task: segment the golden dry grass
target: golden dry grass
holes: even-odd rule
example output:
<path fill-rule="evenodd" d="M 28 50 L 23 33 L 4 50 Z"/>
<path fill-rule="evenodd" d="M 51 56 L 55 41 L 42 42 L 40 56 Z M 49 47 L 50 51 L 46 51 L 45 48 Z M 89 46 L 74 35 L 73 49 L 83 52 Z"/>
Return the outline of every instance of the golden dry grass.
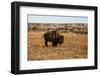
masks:
<path fill-rule="evenodd" d="M 88 54 L 87 47 L 88 47 L 87 42 L 88 42 L 87 40 L 87 36 L 85 33 L 84 35 L 72 33 L 61 33 L 64 37 L 64 42 L 61 46 L 53 47 L 52 48 L 51 43 L 49 43 L 49 47 L 45 47 L 44 42 L 43 35 L 42 37 L 43 33 L 44 32 L 28 32 L 28 60 L 47 60 L 62 59 L 78 59 L 87 58 Z"/>

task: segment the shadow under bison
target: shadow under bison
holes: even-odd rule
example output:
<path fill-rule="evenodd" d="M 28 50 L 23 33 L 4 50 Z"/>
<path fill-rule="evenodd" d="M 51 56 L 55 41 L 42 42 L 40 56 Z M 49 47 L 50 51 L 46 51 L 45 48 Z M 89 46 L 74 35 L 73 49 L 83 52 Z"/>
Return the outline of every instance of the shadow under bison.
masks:
<path fill-rule="evenodd" d="M 49 31 L 45 33 L 44 33 L 43 37 L 44 35 L 45 45 L 46 46 L 48 47 L 48 42 L 52 42 L 52 46 L 55 47 L 59 44 L 61 45 L 64 41 L 64 36 L 59 33 L 60 32 L 54 31 Z"/>

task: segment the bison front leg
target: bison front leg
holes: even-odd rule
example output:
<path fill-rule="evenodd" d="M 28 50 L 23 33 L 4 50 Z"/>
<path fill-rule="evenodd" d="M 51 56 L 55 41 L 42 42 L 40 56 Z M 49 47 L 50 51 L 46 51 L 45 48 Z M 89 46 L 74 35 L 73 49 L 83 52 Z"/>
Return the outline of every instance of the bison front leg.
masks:
<path fill-rule="evenodd" d="M 53 40 L 52 42 L 52 46 L 55 47 L 56 47 L 58 43 L 57 44 L 56 40 Z"/>
<path fill-rule="evenodd" d="M 48 41 L 45 41 L 45 46 L 48 47 Z"/>

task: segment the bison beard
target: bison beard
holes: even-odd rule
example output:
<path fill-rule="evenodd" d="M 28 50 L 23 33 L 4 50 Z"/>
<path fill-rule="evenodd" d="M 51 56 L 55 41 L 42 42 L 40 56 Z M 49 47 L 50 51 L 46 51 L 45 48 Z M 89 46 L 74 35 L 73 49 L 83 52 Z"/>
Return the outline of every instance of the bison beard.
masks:
<path fill-rule="evenodd" d="M 58 45 L 59 43 L 61 45 L 63 43 L 64 39 L 65 38 L 56 31 L 51 31 L 44 33 L 43 37 L 44 35 L 45 45 L 46 46 L 48 47 L 48 42 L 52 42 L 52 46 L 54 47 Z"/>

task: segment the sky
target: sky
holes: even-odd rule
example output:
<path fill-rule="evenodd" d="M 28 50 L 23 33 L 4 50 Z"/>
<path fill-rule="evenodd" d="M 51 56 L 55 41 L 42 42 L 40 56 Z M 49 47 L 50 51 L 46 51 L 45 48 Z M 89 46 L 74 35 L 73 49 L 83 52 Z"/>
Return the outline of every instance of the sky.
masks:
<path fill-rule="evenodd" d="M 88 23 L 88 17 L 80 16 L 56 16 L 50 15 L 52 16 L 48 15 L 34 15 L 30 14 L 29 16 L 28 14 L 28 23 Z"/>

